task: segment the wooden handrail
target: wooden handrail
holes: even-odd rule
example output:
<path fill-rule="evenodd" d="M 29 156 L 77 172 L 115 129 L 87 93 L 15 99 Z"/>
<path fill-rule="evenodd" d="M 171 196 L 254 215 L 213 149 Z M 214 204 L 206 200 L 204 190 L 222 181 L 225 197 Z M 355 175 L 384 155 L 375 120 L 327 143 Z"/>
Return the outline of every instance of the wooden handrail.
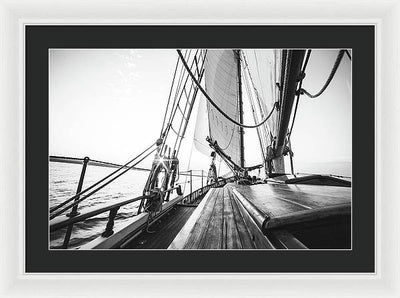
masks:
<path fill-rule="evenodd" d="M 112 210 L 110 209 L 118 208 L 125 205 L 141 200 L 147 196 L 141 196 L 130 199 L 126 200 L 120 200 L 117 202 L 112 202 L 108 204 L 105 204 L 99 207 L 95 207 L 89 208 L 78 215 L 73 217 L 61 216 L 55 218 L 50 221 L 50 231 L 52 232 L 60 229 L 72 224 L 83 221 L 89 218 L 97 215 Z"/>
<path fill-rule="evenodd" d="M 95 207 L 89 208 L 83 211 L 79 215 L 72 217 L 68 217 L 65 215 L 56 217 L 50 221 L 50 232 L 52 232 L 63 228 L 69 225 L 77 223 L 85 220 L 92 217 L 119 207 L 144 199 L 149 196 L 140 196 L 131 199 L 125 200 L 120 200 L 116 202 L 115 201 L 108 204 L 103 205 L 99 207 Z M 202 188 L 200 188 L 193 192 L 192 197 L 195 193 L 196 197 L 198 193 L 203 190 L 215 186 L 218 182 L 211 185 L 207 185 Z M 179 202 L 186 198 L 190 197 L 189 193 L 186 197 L 181 196 Z"/>

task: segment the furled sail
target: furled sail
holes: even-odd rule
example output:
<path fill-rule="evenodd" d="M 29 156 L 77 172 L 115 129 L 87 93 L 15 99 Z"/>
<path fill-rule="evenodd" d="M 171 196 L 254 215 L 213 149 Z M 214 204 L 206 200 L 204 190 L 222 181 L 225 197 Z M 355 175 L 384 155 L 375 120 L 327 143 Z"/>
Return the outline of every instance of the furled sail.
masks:
<path fill-rule="evenodd" d="M 239 104 L 238 97 L 239 93 L 238 76 L 238 68 L 237 53 L 232 50 L 208 50 L 206 58 L 204 80 L 205 78 L 205 89 L 207 93 L 224 112 L 232 118 L 239 122 Z M 234 163 L 240 164 L 240 142 L 239 127 L 227 119 L 215 108 L 201 97 L 198 114 L 195 136 L 195 146 L 201 152 L 206 153 L 204 132 L 210 137 L 212 141 L 216 141 L 225 154 L 229 156 Z M 208 119 L 208 131 L 205 130 L 204 122 L 205 114 Z"/>

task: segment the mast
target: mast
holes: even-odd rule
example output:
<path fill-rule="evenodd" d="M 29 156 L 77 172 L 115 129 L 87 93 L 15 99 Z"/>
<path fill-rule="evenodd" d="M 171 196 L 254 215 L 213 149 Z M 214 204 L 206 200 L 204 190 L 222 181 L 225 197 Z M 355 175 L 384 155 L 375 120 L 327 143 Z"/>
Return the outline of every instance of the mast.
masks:
<path fill-rule="evenodd" d="M 243 107 L 242 90 L 241 65 L 240 54 L 240 50 L 236 51 L 237 60 L 237 64 L 238 70 L 237 68 L 238 78 L 238 93 L 239 113 L 239 121 L 242 125 L 244 123 L 243 120 Z M 240 143 L 240 165 L 243 169 L 245 165 L 244 154 L 244 132 L 243 127 L 239 127 Z"/>
<path fill-rule="evenodd" d="M 284 50 L 282 64 L 283 62 L 281 79 L 280 110 L 279 121 L 277 129 L 277 134 L 276 143 L 274 147 L 274 153 L 273 162 L 276 173 L 284 173 L 285 171 L 283 155 L 286 153 L 284 151 L 287 144 L 287 133 L 297 86 L 298 84 L 305 52 L 305 50 Z"/>

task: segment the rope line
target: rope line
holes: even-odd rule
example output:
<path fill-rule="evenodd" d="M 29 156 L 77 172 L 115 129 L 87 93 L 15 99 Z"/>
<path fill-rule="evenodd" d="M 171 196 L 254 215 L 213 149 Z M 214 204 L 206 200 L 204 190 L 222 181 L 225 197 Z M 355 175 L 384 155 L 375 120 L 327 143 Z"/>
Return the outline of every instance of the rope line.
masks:
<path fill-rule="evenodd" d="M 173 120 L 175 116 L 177 109 L 176 103 L 179 104 L 180 100 L 179 92 L 181 88 L 182 83 L 184 79 L 184 68 L 183 64 L 180 68 L 178 81 L 175 90 L 174 100 L 172 105 L 170 114 L 168 118 L 168 122 L 166 123 L 171 123 Z M 164 136 L 168 135 L 170 127 L 167 124 L 166 127 L 163 133 Z M 185 58 L 187 54 L 189 59 L 191 51 L 191 50 L 185 52 Z M 165 137 L 163 142 L 162 147 L 164 147 L 166 139 Z M 187 81 L 187 79 L 183 84 L 185 85 Z M 178 63 L 180 59 L 178 57 Z"/>
<path fill-rule="evenodd" d="M 176 87 L 174 101 L 172 105 L 168 121 L 163 134 L 164 135 L 162 147 L 163 149 L 167 141 L 167 137 L 171 128 L 170 124 L 173 122 L 183 95 L 183 90 L 188 83 L 189 75 L 186 75 L 185 68 L 183 63 L 180 68 L 179 81 Z M 177 138 L 174 142 L 173 151 L 175 150 L 179 138 L 181 141 L 184 134 L 185 133 L 181 131 L 182 127 L 182 123 L 186 119 L 181 119 L 181 124 L 180 122 L 179 128 L 176 132 L 178 133 Z M 192 50 L 185 51 L 185 57 L 190 58 Z M 183 114 L 185 115 L 188 102 L 188 99 L 186 99 L 185 109 Z M 190 93 L 194 86 L 193 82 L 191 82 L 190 87 Z M 195 61 L 193 58 L 190 68 L 194 66 Z M 198 55 L 199 50 L 196 50 L 194 56 Z M 178 56 L 178 62 L 180 59 Z M 187 122 L 189 120 L 186 120 L 186 124 Z M 176 154 L 179 150 L 178 148 Z"/>
<path fill-rule="evenodd" d="M 196 68 L 198 75 L 198 79 L 201 83 L 204 73 L 205 73 L 204 69 L 205 61 L 207 53 L 207 50 L 204 50 L 204 56 L 202 51 L 199 52 L 199 57 L 200 61 L 197 60 L 197 56 L 193 57 L 196 62 Z M 188 126 L 189 120 L 197 97 L 198 89 L 192 81 L 191 83 L 191 90 L 193 87 L 194 93 L 192 96 L 193 99 L 187 115 L 187 120 L 184 124 L 181 135 L 182 134 L 183 136 L 186 134 L 186 130 Z M 181 151 L 180 150 L 183 139 L 183 137 L 179 140 L 179 142 L 177 148 L 177 152 Z M 198 65 L 199 67 L 199 62 L 201 62 L 200 71 L 199 70 Z"/>
<path fill-rule="evenodd" d="M 311 54 L 311 50 L 308 50 L 306 56 L 306 58 L 301 71 L 302 76 L 303 76 L 299 83 L 299 90 L 301 90 L 302 85 L 305 75 L 305 71 Z M 288 138 L 290 139 L 294 125 L 297 113 L 298 105 L 299 103 L 300 93 L 297 94 L 295 109 L 294 108 L 294 112 L 291 127 L 288 134 Z"/>
<path fill-rule="evenodd" d="M 191 164 L 192 153 L 193 153 L 194 142 L 192 142 L 189 158 L 189 159 L 186 172 L 190 173 L 189 169 Z M 191 175 L 186 175 L 184 185 L 183 194 L 185 194 L 186 188 L 186 184 L 188 180 L 188 176 L 189 176 Z"/>
<path fill-rule="evenodd" d="M 246 66 L 242 68 L 245 69 L 247 69 L 247 73 L 251 83 L 252 87 L 254 90 L 258 103 L 261 116 L 262 117 L 264 117 L 264 111 L 260 104 L 260 95 L 257 89 L 251 74 L 249 65 L 247 61 L 245 53 L 242 50 L 242 54 L 245 65 Z M 257 70 L 259 73 L 258 65 L 258 61 L 256 65 L 257 66 Z M 261 98 L 261 99 L 262 100 L 265 97 Z M 262 92 L 263 92 L 262 88 L 261 91 Z"/>
<path fill-rule="evenodd" d="M 210 97 L 203 88 L 197 80 L 189 67 L 186 62 L 180 50 L 177 50 L 178 54 L 182 61 L 182 62 L 193 81 L 198 87 L 199 89 L 210 103 L 227 119 L 237 125 L 244 128 L 256 128 L 264 124 L 272 115 L 276 107 L 276 103 L 274 103 L 274 105 L 268 116 L 259 123 L 254 125 L 248 125 L 242 124 L 238 122 L 225 113 Z"/>
<path fill-rule="evenodd" d="M 346 54 L 351 62 L 352 58 L 350 52 L 347 50 L 345 50 Z"/>
<path fill-rule="evenodd" d="M 170 89 L 168 98 L 167 105 L 165 112 L 164 117 L 160 134 L 160 138 L 162 136 L 164 129 L 165 122 L 166 120 L 167 114 L 171 99 L 171 97 L 173 89 L 174 83 L 176 76 L 179 63 L 179 59 L 177 59 L 177 60 L 174 72 L 173 78 Z"/>
<path fill-rule="evenodd" d="M 227 145 L 223 148 L 220 147 L 220 149 L 224 151 L 229 148 L 232 142 L 233 138 L 236 128 L 237 127 L 233 126 L 231 133 L 230 139 Z M 236 103 L 236 111 L 235 118 L 237 118 L 239 113 L 239 99 Z"/>
<path fill-rule="evenodd" d="M 245 52 L 242 51 L 242 54 L 244 62 L 243 71 L 247 70 L 247 77 L 245 74 L 245 84 L 252 109 L 255 123 L 259 121 L 256 111 L 255 101 L 251 92 L 251 87 L 253 88 L 257 102 L 261 117 L 264 117 L 264 110 L 261 104 L 260 96 L 258 91 L 256 87 L 251 74 L 249 65 L 246 58 Z M 265 160 L 266 152 L 264 152 L 264 148 L 267 148 L 267 138 L 270 132 L 270 128 L 267 122 L 266 125 L 257 128 L 257 132 L 259 136 L 260 146 L 261 144 L 261 151 L 263 160 Z M 258 65 L 257 58 L 255 51 L 254 50 L 254 55 L 256 59 L 257 71 L 259 73 L 259 69 Z M 261 83 L 261 79 L 259 74 L 260 83 Z M 263 92 L 262 88 L 261 90 L 262 94 Z"/>
<path fill-rule="evenodd" d="M 106 186 L 124 174 L 128 171 L 146 158 L 155 151 L 158 149 L 156 148 L 152 150 L 139 160 L 132 165 L 127 168 L 122 172 L 108 181 L 104 184 L 100 186 L 86 195 L 78 199 L 71 204 L 66 207 L 62 208 L 62 209 L 55 213 L 50 215 L 50 219 L 52 219 L 63 213 L 65 211 L 75 206 L 81 202 Z M 77 195 L 74 196 L 67 201 L 71 201 L 74 197 L 77 197 Z M 104 177 L 102 180 L 105 181 Z M 93 184 L 92 187 L 90 188 L 93 188 Z M 88 190 L 87 188 L 86 191 Z"/>
<path fill-rule="evenodd" d="M 184 136 L 186 127 L 186 125 L 189 121 L 190 115 L 192 108 L 191 108 L 194 103 L 196 96 L 197 92 L 195 87 L 193 83 L 190 84 L 189 93 L 190 94 L 187 93 L 186 88 L 186 84 L 189 79 L 189 75 L 188 77 L 187 75 L 185 83 L 182 89 L 181 96 L 182 97 L 184 90 L 185 92 L 185 99 L 186 99 L 184 111 L 182 112 L 181 108 L 179 105 L 180 102 L 178 102 L 178 107 L 182 114 L 182 116 L 179 127 L 178 131 L 179 133 L 180 134 Z M 178 143 L 179 145 L 181 140 L 182 142 L 182 138 L 176 138 L 174 144 L 173 150 L 177 149 Z M 195 60 L 196 62 L 196 55 L 198 54 L 198 50 L 197 50 L 194 55 L 191 67 L 191 69 L 194 65 Z M 188 115 L 185 117 L 186 113 Z M 193 95 L 192 93 L 193 90 Z"/>
<path fill-rule="evenodd" d="M 132 159 L 128 162 L 121 166 L 119 168 L 100 180 L 95 183 L 89 187 L 76 194 L 70 198 L 56 206 L 50 209 L 50 212 L 53 212 L 58 209 L 65 205 L 69 202 L 79 197 L 83 194 L 90 190 L 121 170 L 126 167 L 141 156 L 147 151 L 153 147 L 156 143 L 153 143 L 147 148 L 138 155 Z"/>
<path fill-rule="evenodd" d="M 254 54 L 255 60 L 257 71 L 258 77 L 260 84 L 260 86 L 262 86 L 262 82 L 260 73 L 258 60 L 257 57 L 256 50 L 253 50 Z M 264 99 L 265 97 L 264 91 L 261 87 L 261 92 L 263 96 Z M 244 52 L 242 50 L 243 57 L 245 58 Z M 248 68 L 247 60 L 246 63 L 246 64 Z M 254 83 L 253 84 L 254 86 Z"/>
<path fill-rule="evenodd" d="M 256 123 L 259 121 L 258 116 L 256 112 L 256 109 L 254 100 L 253 96 L 251 92 L 251 88 L 249 84 L 247 76 L 244 76 L 244 80 L 245 89 L 246 89 L 253 115 L 254 121 Z M 261 152 L 263 161 L 265 161 L 264 147 L 265 149 L 266 147 L 264 144 L 264 139 L 265 135 L 264 134 L 266 127 L 264 126 L 256 128 L 260 145 Z M 264 130 L 260 130 L 263 128 L 264 127 Z"/>
<path fill-rule="evenodd" d="M 171 122 L 170 126 L 171 130 L 175 133 L 177 137 L 184 138 L 184 135 L 180 135 L 173 127 Z"/>
<path fill-rule="evenodd" d="M 331 82 L 340 64 L 345 53 L 345 50 L 340 50 L 330 74 L 327 80 L 324 85 L 319 92 L 313 95 L 304 89 L 299 89 L 299 93 L 302 95 L 304 94 L 311 98 L 316 98 L 320 96 L 324 92 Z"/>

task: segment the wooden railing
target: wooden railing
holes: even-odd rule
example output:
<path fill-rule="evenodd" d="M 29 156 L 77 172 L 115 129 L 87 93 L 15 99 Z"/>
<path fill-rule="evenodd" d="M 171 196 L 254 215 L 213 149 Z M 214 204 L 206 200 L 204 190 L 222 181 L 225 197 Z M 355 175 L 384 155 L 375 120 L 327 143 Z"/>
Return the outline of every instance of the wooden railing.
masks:
<path fill-rule="evenodd" d="M 86 209 L 86 210 L 73 217 L 69 217 L 65 215 L 61 216 L 55 218 L 50 221 L 50 232 L 56 231 L 72 224 L 83 221 L 87 219 L 108 211 L 117 210 L 122 206 L 141 200 L 147 196 L 141 196 L 135 198 L 109 203 L 111 204 L 104 204 L 104 205 Z M 109 221 L 115 219 L 115 215 L 114 218 L 109 217 Z M 111 211 L 110 214 L 111 216 Z"/>
<path fill-rule="evenodd" d="M 200 196 L 205 195 L 210 188 L 213 188 L 222 186 L 229 182 L 233 182 L 234 181 L 234 177 L 229 177 L 231 178 L 223 179 L 222 179 L 210 185 L 207 185 L 198 189 L 193 192 L 190 193 L 182 199 L 182 203 L 187 204 L 191 204 L 195 203 Z"/>
<path fill-rule="evenodd" d="M 149 196 L 140 196 L 134 198 L 116 201 L 100 206 L 92 207 L 78 213 L 71 217 L 67 215 L 58 216 L 50 221 L 50 232 L 54 232 L 63 228 L 68 227 L 65 238 L 63 248 L 67 248 L 73 225 L 105 212 L 109 212 L 109 215 L 105 230 L 102 234 L 103 237 L 110 237 L 113 233 L 114 221 L 120 207 L 141 200 Z M 232 180 L 232 178 L 228 178 L 219 181 L 213 184 L 202 187 L 176 201 L 175 204 L 181 203 L 188 204 L 193 204 L 200 197 L 206 194 L 211 188 L 223 186 L 224 185 Z M 166 191 L 172 191 L 176 188 L 174 188 Z M 158 219 L 161 216 L 157 216 Z"/>

